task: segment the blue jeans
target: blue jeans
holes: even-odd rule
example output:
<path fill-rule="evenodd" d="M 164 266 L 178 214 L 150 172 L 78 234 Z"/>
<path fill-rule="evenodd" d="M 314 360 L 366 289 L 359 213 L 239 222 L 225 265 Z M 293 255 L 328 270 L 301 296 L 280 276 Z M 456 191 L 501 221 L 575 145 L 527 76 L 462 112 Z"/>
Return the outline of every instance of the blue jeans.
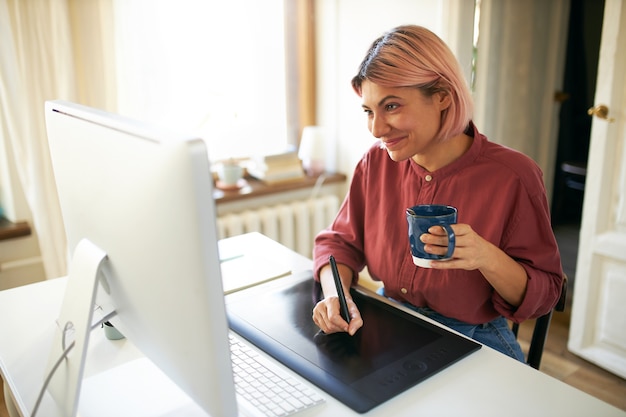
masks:
<path fill-rule="evenodd" d="M 506 319 L 501 316 L 487 323 L 475 325 L 444 316 L 437 312 L 427 307 L 418 307 L 414 306 L 409 303 L 401 303 L 402 305 L 415 311 L 456 331 L 479 342 L 511 357 L 525 363 L 525 358 L 520 346 L 513 333 Z M 379 288 L 378 293 L 384 296 L 384 288 Z"/>

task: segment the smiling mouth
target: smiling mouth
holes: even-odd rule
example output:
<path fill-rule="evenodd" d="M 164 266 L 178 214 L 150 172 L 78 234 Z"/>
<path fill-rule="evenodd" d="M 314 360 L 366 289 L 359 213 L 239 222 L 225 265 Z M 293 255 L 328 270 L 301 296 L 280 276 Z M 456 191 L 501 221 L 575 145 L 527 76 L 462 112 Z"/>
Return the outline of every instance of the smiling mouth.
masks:
<path fill-rule="evenodd" d="M 383 141 L 383 144 L 385 148 L 390 149 L 394 148 L 397 144 L 401 143 L 404 138 L 400 138 L 398 139 L 394 139 L 386 141 Z"/>

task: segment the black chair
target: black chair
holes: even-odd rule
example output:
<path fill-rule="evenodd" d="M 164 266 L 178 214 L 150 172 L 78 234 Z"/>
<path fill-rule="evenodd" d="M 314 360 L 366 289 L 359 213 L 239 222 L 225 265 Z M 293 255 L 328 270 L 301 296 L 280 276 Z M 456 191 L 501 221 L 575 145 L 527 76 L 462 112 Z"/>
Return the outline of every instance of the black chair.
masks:
<path fill-rule="evenodd" d="M 561 166 L 561 170 L 563 174 L 565 187 L 579 191 L 584 191 L 587 170 L 587 166 L 586 162 L 564 161 Z"/>
<path fill-rule="evenodd" d="M 566 161 L 561 164 L 560 171 L 556 174 L 558 179 L 558 184 L 554 194 L 555 199 L 554 204 L 553 217 L 553 221 L 560 223 L 564 223 L 573 219 L 579 219 L 582 211 L 587 169 L 586 162 Z"/>
<path fill-rule="evenodd" d="M 527 364 L 536 369 L 539 369 L 542 357 L 542 355 L 550 324 L 553 312 L 555 311 L 563 312 L 565 309 L 567 293 L 567 276 L 564 274 L 563 279 L 561 293 L 559 300 L 553 310 L 546 314 L 536 319 L 534 328 L 527 355 Z M 519 327 L 519 323 L 513 323 L 512 328 L 514 334 L 517 338 Z"/>

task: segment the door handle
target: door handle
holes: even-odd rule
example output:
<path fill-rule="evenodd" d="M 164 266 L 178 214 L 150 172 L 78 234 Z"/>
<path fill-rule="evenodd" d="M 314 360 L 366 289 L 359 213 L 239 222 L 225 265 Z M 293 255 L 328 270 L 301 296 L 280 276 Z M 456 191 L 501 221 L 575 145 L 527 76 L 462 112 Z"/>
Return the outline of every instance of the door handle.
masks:
<path fill-rule="evenodd" d="M 587 113 L 591 116 L 595 116 L 599 118 L 608 121 L 610 124 L 616 120 L 613 118 L 608 117 L 609 112 L 609 108 L 605 105 L 601 104 L 590 108 Z"/>

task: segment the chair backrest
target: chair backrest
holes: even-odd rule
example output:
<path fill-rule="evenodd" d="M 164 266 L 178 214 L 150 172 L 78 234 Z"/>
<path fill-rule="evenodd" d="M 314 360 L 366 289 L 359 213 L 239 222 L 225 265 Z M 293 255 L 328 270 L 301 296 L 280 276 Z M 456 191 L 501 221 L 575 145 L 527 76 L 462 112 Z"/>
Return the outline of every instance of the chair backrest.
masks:
<path fill-rule="evenodd" d="M 567 286 L 568 278 L 564 273 L 563 278 L 561 292 L 559 300 L 552 311 L 536 319 L 527 355 L 527 364 L 536 369 L 539 369 L 542 357 L 543 351 L 549 328 L 553 312 L 554 310 L 561 312 L 565 310 L 567 294 Z M 512 329 L 516 337 L 518 336 L 519 324 L 517 323 L 513 323 Z"/>

